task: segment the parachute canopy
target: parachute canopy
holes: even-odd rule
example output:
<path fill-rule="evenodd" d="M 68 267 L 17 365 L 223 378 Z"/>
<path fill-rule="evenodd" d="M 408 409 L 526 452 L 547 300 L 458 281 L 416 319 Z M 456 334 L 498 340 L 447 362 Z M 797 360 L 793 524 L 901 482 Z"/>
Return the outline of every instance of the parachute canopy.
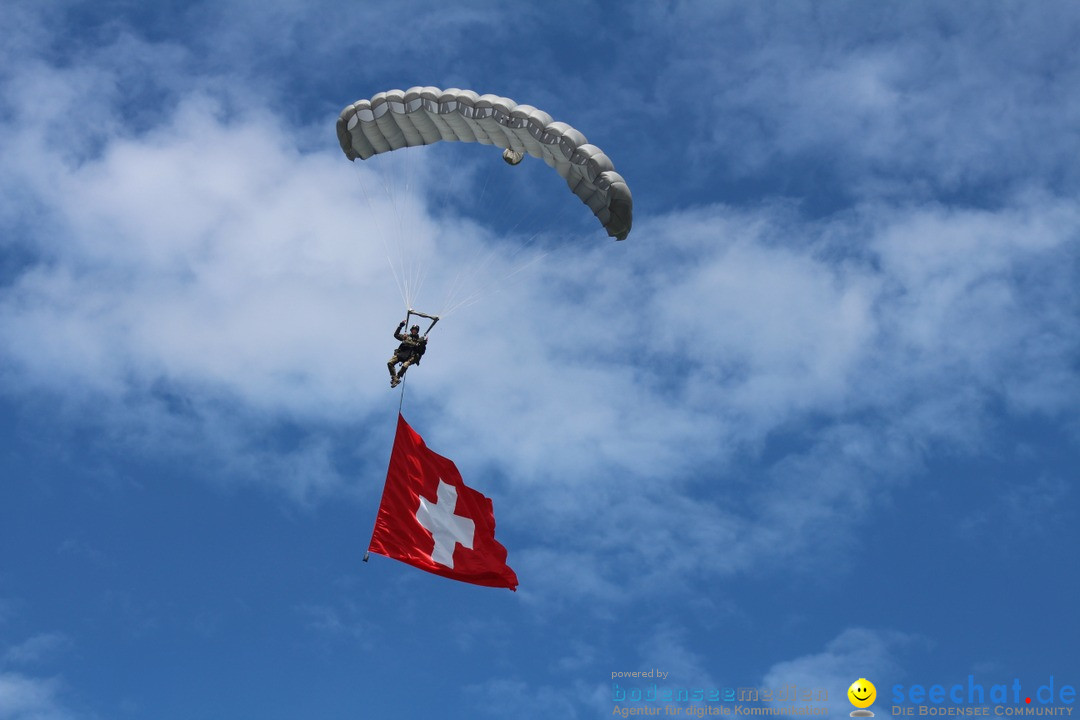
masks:
<path fill-rule="evenodd" d="M 549 114 L 528 105 L 520 105 L 507 98 L 460 89 L 441 90 L 433 87 L 413 87 L 406 91 L 390 90 L 356 102 L 343 110 L 337 123 L 337 132 L 341 148 L 350 160 L 370 158 L 374 155 L 398 149 L 444 141 L 475 142 L 504 148 L 504 158 L 523 157 L 524 152 L 542 160 L 558 171 L 570 188 L 594 213 L 611 237 L 622 240 L 629 234 L 632 224 L 632 195 L 623 177 L 616 172 L 610 159 L 597 147 L 588 143 L 584 135 L 565 123 L 554 121 Z"/>

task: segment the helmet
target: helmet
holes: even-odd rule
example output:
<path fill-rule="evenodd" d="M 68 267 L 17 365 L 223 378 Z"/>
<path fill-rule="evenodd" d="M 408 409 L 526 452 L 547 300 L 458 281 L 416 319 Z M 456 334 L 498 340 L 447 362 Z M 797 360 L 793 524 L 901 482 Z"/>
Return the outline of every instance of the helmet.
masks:
<path fill-rule="evenodd" d="M 410 329 L 411 332 L 414 331 L 418 332 L 420 329 L 421 328 L 417 325 L 413 325 Z"/>

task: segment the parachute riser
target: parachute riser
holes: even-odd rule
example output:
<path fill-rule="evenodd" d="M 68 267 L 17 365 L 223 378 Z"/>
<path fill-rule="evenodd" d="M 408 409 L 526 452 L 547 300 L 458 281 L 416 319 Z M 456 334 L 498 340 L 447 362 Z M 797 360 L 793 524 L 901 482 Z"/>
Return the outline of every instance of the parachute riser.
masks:
<path fill-rule="evenodd" d="M 410 319 L 413 315 L 427 319 L 432 321 L 428 328 L 424 333 L 423 337 L 427 338 L 427 336 L 438 321 L 439 321 L 440 317 L 415 311 L 409 307 L 405 321 L 407 326 Z"/>

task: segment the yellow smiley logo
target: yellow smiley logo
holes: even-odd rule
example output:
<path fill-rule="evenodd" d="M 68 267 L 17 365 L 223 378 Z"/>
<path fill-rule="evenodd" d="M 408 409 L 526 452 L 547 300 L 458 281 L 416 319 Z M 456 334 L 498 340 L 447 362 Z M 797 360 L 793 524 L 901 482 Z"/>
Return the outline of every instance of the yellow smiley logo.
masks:
<path fill-rule="evenodd" d="M 876 698 L 876 689 L 874 685 L 864 678 L 860 678 L 849 687 L 848 692 L 848 698 L 853 705 L 858 708 L 866 708 L 872 705 Z"/>

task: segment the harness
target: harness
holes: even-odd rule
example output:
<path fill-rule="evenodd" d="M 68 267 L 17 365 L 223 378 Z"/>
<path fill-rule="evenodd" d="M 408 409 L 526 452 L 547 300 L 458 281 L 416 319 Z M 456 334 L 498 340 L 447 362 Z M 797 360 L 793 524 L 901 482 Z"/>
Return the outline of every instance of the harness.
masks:
<path fill-rule="evenodd" d="M 419 364 L 420 359 L 426 351 L 426 340 L 423 338 L 414 338 L 407 336 L 405 340 L 401 342 L 396 352 L 396 356 L 400 359 L 415 359 L 415 364 Z"/>

